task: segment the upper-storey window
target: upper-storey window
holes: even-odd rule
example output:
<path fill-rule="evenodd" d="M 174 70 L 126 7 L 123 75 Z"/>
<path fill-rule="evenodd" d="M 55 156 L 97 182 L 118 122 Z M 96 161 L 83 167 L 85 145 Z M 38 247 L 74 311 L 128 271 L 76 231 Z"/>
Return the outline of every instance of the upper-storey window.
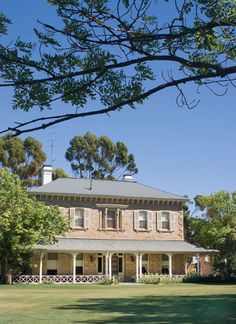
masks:
<path fill-rule="evenodd" d="M 107 212 L 107 226 L 105 227 L 109 228 L 116 229 L 118 224 L 117 223 L 117 219 L 118 215 L 117 214 L 117 210 L 113 209 L 108 209 Z"/>
<path fill-rule="evenodd" d="M 175 231 L 175 224 L 177 220 L 178 214 L 177 212 L 171 211 L 160 211 L 158 212 L 157 213 L 157 230 L 161 232 L 161 231 L 166 232 L 171 232 Z"/>
<path fill-rule="evenodd" d="M 139 211 L 139 229 L 146 229 L 147 231 L 148 227 L 148 216 L 147 211 Z"/>
<path fill-rule="evenodd" d="M 165 230 L 170 230 L 170 212 L 162 212 L 161 217 L 161 228 Z"/>
<path fill-rule="evenodd" d="M 75 210 L 74 223 L 75 227 L 79 227 L 83 228 L 84 226 L 84 209 L 81 209 L 75 208 Z"/>
<path fill-rule="evenodd" d="M 90 218 L 90 210 L 86 208 L 70 208 L 70 214 L 71 226 L 72 228 L 81 229 L 87 229 L 89 228 Z"/>
<path fill-rule="evenodd" d="M 142 210 L 138 210 L 140 211 L 134 211 L 134 230 L 139 231 L 151 231 L 152 229 L 152 221 L 153 223 L 152 215 L 152 211 Z"/>
<path fill-rule="evenodd" d="M 122 213 L 120 209 L 114 208 L 105 208 L 101 210 L 101 212 L 100 217 L 101 215 L 100 222 L 100 229 L 111 230 L 120 230 L 122 227 Z"/>

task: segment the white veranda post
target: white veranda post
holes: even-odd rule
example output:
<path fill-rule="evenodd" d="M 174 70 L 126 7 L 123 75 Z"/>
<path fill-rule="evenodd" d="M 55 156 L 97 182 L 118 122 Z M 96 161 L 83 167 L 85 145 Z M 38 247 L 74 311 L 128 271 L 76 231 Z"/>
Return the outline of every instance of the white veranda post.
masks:
<path fill-rule="evenodd" d="M 136 282 L 140 281 L 139 280 L 139 255 L 137 252 L 136 257 Z"/>
<path fill-rule="evenodd" d="M 105 256 L 105 274 L 107 278 L 109 276 L 108 271 L 108 267 L 109 257 L 109 253 L 107 252 Z"/>
<path fill-rule="evenodd" d="M 139 257 L 139 280 L 142 276 L 142 254 L 140 254 Z"/>
<path fill-rule="evenodd" d="M 73 269 L 72 273 L 73 277 L 73 283 L 76 283 L 76 263 L 77 253 L 73 253 L 72 255 L 73 259 Z"/>
<path fill-rule="evenodd" d="M 40 253 L 40 258 L 39 262 L 40 260 L 39 265 L 39 283 L 42 283 L 42 279 L 43 265 L 43 259 L 44 253 Z"/>
<path fill-rule="evenodd" d="M 112 279 L 112 255 L 110 252 L 109 257 L 109 279 Z"/>
<path fill-rule="evenodd" d="M 172 278 L 172 254 L 168 254 L 168 261 L 169 261 L 168 265 L 169 269 L 168 268 L 169 272 L 169 277 Z"/>

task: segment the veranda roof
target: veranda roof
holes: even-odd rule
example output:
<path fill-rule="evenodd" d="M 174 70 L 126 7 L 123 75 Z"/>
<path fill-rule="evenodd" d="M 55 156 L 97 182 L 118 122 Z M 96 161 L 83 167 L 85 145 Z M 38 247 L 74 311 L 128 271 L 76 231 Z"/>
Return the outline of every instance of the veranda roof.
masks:
<path fill-rule="evenodd" d="M 59 238 L 57 243 L 50 245 L 37 245 L 33 247 L 33 250 L 39 250 L 59 252 L 76 252 L 74 251 L 83 252 L 107 252 L 105 251 L 114 252 L 141 252 L 172 253 L 216 253 L 218 250 L 209 250 L 197 247 L 184 241 L 178 240 L 120 240 L 116 239 L 112 240 L 104 239 L 89 239 L 67 238 Z"/>

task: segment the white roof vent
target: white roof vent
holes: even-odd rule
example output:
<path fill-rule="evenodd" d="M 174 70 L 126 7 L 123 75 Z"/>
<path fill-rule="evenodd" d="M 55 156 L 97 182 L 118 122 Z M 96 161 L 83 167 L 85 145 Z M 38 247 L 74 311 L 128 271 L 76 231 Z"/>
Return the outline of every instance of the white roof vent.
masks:
<path fill-rule="evenodd" d="M 129 181 L 133 182 L 134 180 L 133 176 L 128 174 L 124 174 L 126 175 L 123 175 L 123 181 Z"/>
<path fill-rule="evenodd" d="M 41 174 L 42 185 L 44 185 L 52 181 L 52 175 L 53 169 L 51 165 L 45 165 L 42 167 Z"/>

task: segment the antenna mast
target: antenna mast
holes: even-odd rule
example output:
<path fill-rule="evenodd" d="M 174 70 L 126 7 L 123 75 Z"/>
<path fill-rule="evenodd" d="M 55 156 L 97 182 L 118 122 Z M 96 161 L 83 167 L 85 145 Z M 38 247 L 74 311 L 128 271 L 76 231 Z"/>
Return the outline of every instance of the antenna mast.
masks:
<path fill-rule="evenodd" d="M 53 162 L 55 161 L 54 158 L 54 139 L 52 135 L 50 139 L 51 143 L 51 166 L 53 166 Z"/>

